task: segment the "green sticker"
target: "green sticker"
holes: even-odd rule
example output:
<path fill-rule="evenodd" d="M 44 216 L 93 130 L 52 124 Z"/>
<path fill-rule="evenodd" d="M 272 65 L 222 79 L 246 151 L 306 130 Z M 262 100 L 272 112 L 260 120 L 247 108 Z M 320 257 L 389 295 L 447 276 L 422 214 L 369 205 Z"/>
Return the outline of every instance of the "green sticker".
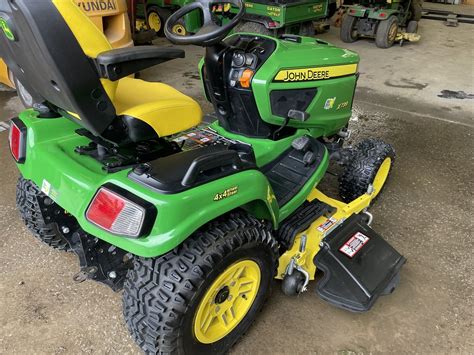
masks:
<path fill-rule="evenodd" d="M 0 17 L 0 26 L 2 29 L 6 37 L 11 41 L 15 41 L 15 37 L 7 22 L 7 20 L 2 17 Z"/>

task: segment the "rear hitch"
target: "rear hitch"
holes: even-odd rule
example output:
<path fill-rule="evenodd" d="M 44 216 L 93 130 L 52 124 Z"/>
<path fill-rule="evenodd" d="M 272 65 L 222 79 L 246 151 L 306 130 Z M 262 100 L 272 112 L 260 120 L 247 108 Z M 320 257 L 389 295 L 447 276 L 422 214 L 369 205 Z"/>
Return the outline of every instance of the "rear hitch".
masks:
<path fill-rule="evenodd" d="M 79 283 L 89 279 L 103 283 L 109 286 L 115 291 L 119 291 L 123 286 L 126 274 L 132 263 L 132 256 L 125 251 L 97 238 L 89 235 L 81 229 L 77 229 L 73 234 L 65 235 L 72 249 L 78 257 L 81 270 L 73 276 L 73 280 Z"/>

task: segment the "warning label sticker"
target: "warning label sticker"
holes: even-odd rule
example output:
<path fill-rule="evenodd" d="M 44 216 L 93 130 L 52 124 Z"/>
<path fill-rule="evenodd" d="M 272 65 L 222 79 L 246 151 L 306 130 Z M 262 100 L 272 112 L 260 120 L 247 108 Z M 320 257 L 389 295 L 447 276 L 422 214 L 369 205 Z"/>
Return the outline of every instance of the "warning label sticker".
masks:
<path fill-rule="evenodd" d="M 333 217 L 330 218 L 325 221 L 325 222 L 318 226 L 317 230 L 320 232 L 325 232 L 332 228 L 336 223 L 337 220 Z"/>
<path fill-rule="evenodd" d="M 370 238 L 360 232 L 355 233 L 350 239 L 343 244 L 339 250 L 340 251 L 346 255 L 351 258 L 368 242 Z"/>

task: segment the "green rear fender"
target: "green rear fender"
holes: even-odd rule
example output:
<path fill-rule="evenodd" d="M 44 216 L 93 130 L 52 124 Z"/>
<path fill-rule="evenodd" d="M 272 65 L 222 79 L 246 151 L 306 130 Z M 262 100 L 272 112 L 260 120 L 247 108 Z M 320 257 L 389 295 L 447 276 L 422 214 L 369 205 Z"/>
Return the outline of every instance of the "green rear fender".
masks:
<path fill-rule="evenodd" d="M 27 127 L 26 162 L 18 165 L 21 174 L 43 188 L 54 201 L 75 217 L 83 229 L 88 233 L 136 255 L 150 257 L 161 255 L 176 247 L 204 224 L 236 208 L 243 208 L 258 218 L 268 219 L 276 227 L 280 217 L 277 203 L 273 197 L 273 193 L 266 177 L 259 170 L 246 170 L 176 194 L 166 194 L 155 191 L 129 179 L 127 170 L 107 174 L 101 169 L 101 165 L 93 159 L 74 153 L 75 147 L 89 143 L 87 139 L 76 134 L 77 124 L 64 118 L 52 119 L 38 119 L 34 111 L 28 110 L 19 115 Z M 149 236 L 136 239 L 116 236 L 90 223 L 85 217 L 86 210 L 97 191 L 106 183 L 114 184 L 153 204 L 157 210 L 157 216 Z"/>
<path fill-rule="evenodd" d="M 134 244 L 132 250 L 127 249 L 123 243 L 121 247 L 141 256 L 151 257 L 161 255 L 167 252 L 180 244 L 203 225 L 226 213 L 239 208 L 246 210 L 256 217 L 269 220 L 276 228 L 279 215 L 278 204 L 271 197 L 273 193 L 267 179 L 259 170 L 247 170 L 177 194 L 164 195 L 148 190 L 144 191 L 141 185 L 120 180 L 111 182 L 134 193 L 138 196 L 149 201 L 156 206 L 158 213 L 153 229 L 148 237 L 133 240 L 126 239 Z M 82 226 L 90 229 L 90 233 L 95 235 L 101 231 L 82 219 L 87 225 Z M 123 242 L 123 238 L 113 236 L 113 239 L 105 238 L 108 242 L 117 245 Z"/>

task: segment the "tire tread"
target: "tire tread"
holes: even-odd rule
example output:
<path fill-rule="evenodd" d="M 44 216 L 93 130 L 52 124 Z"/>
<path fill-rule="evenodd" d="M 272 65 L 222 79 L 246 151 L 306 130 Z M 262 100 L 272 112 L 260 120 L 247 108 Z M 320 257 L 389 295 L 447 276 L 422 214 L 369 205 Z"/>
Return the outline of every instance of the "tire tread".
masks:
<path fill-rule="evenodd" d="M 199 288 L 205 280 L 207 275 L 216 264 L 232 252 L 249 243 L 255 243 L 261 247 L 270 249 L 274 257 L 275 273 L 277 264 L 278 246 L 267 225 L 244 213 L 235 212 L 210 223 L 190 237 L 179 246 L 167 254 L 156 258 L 135 258 L 133 269 L 129 270 L 124 287 L 123 300 L 123 309 L 125 320 L 134 340 L 146 353 L 155 354 L 182 353 L 178 341 L 181 323 L 188 306 Z"/>

